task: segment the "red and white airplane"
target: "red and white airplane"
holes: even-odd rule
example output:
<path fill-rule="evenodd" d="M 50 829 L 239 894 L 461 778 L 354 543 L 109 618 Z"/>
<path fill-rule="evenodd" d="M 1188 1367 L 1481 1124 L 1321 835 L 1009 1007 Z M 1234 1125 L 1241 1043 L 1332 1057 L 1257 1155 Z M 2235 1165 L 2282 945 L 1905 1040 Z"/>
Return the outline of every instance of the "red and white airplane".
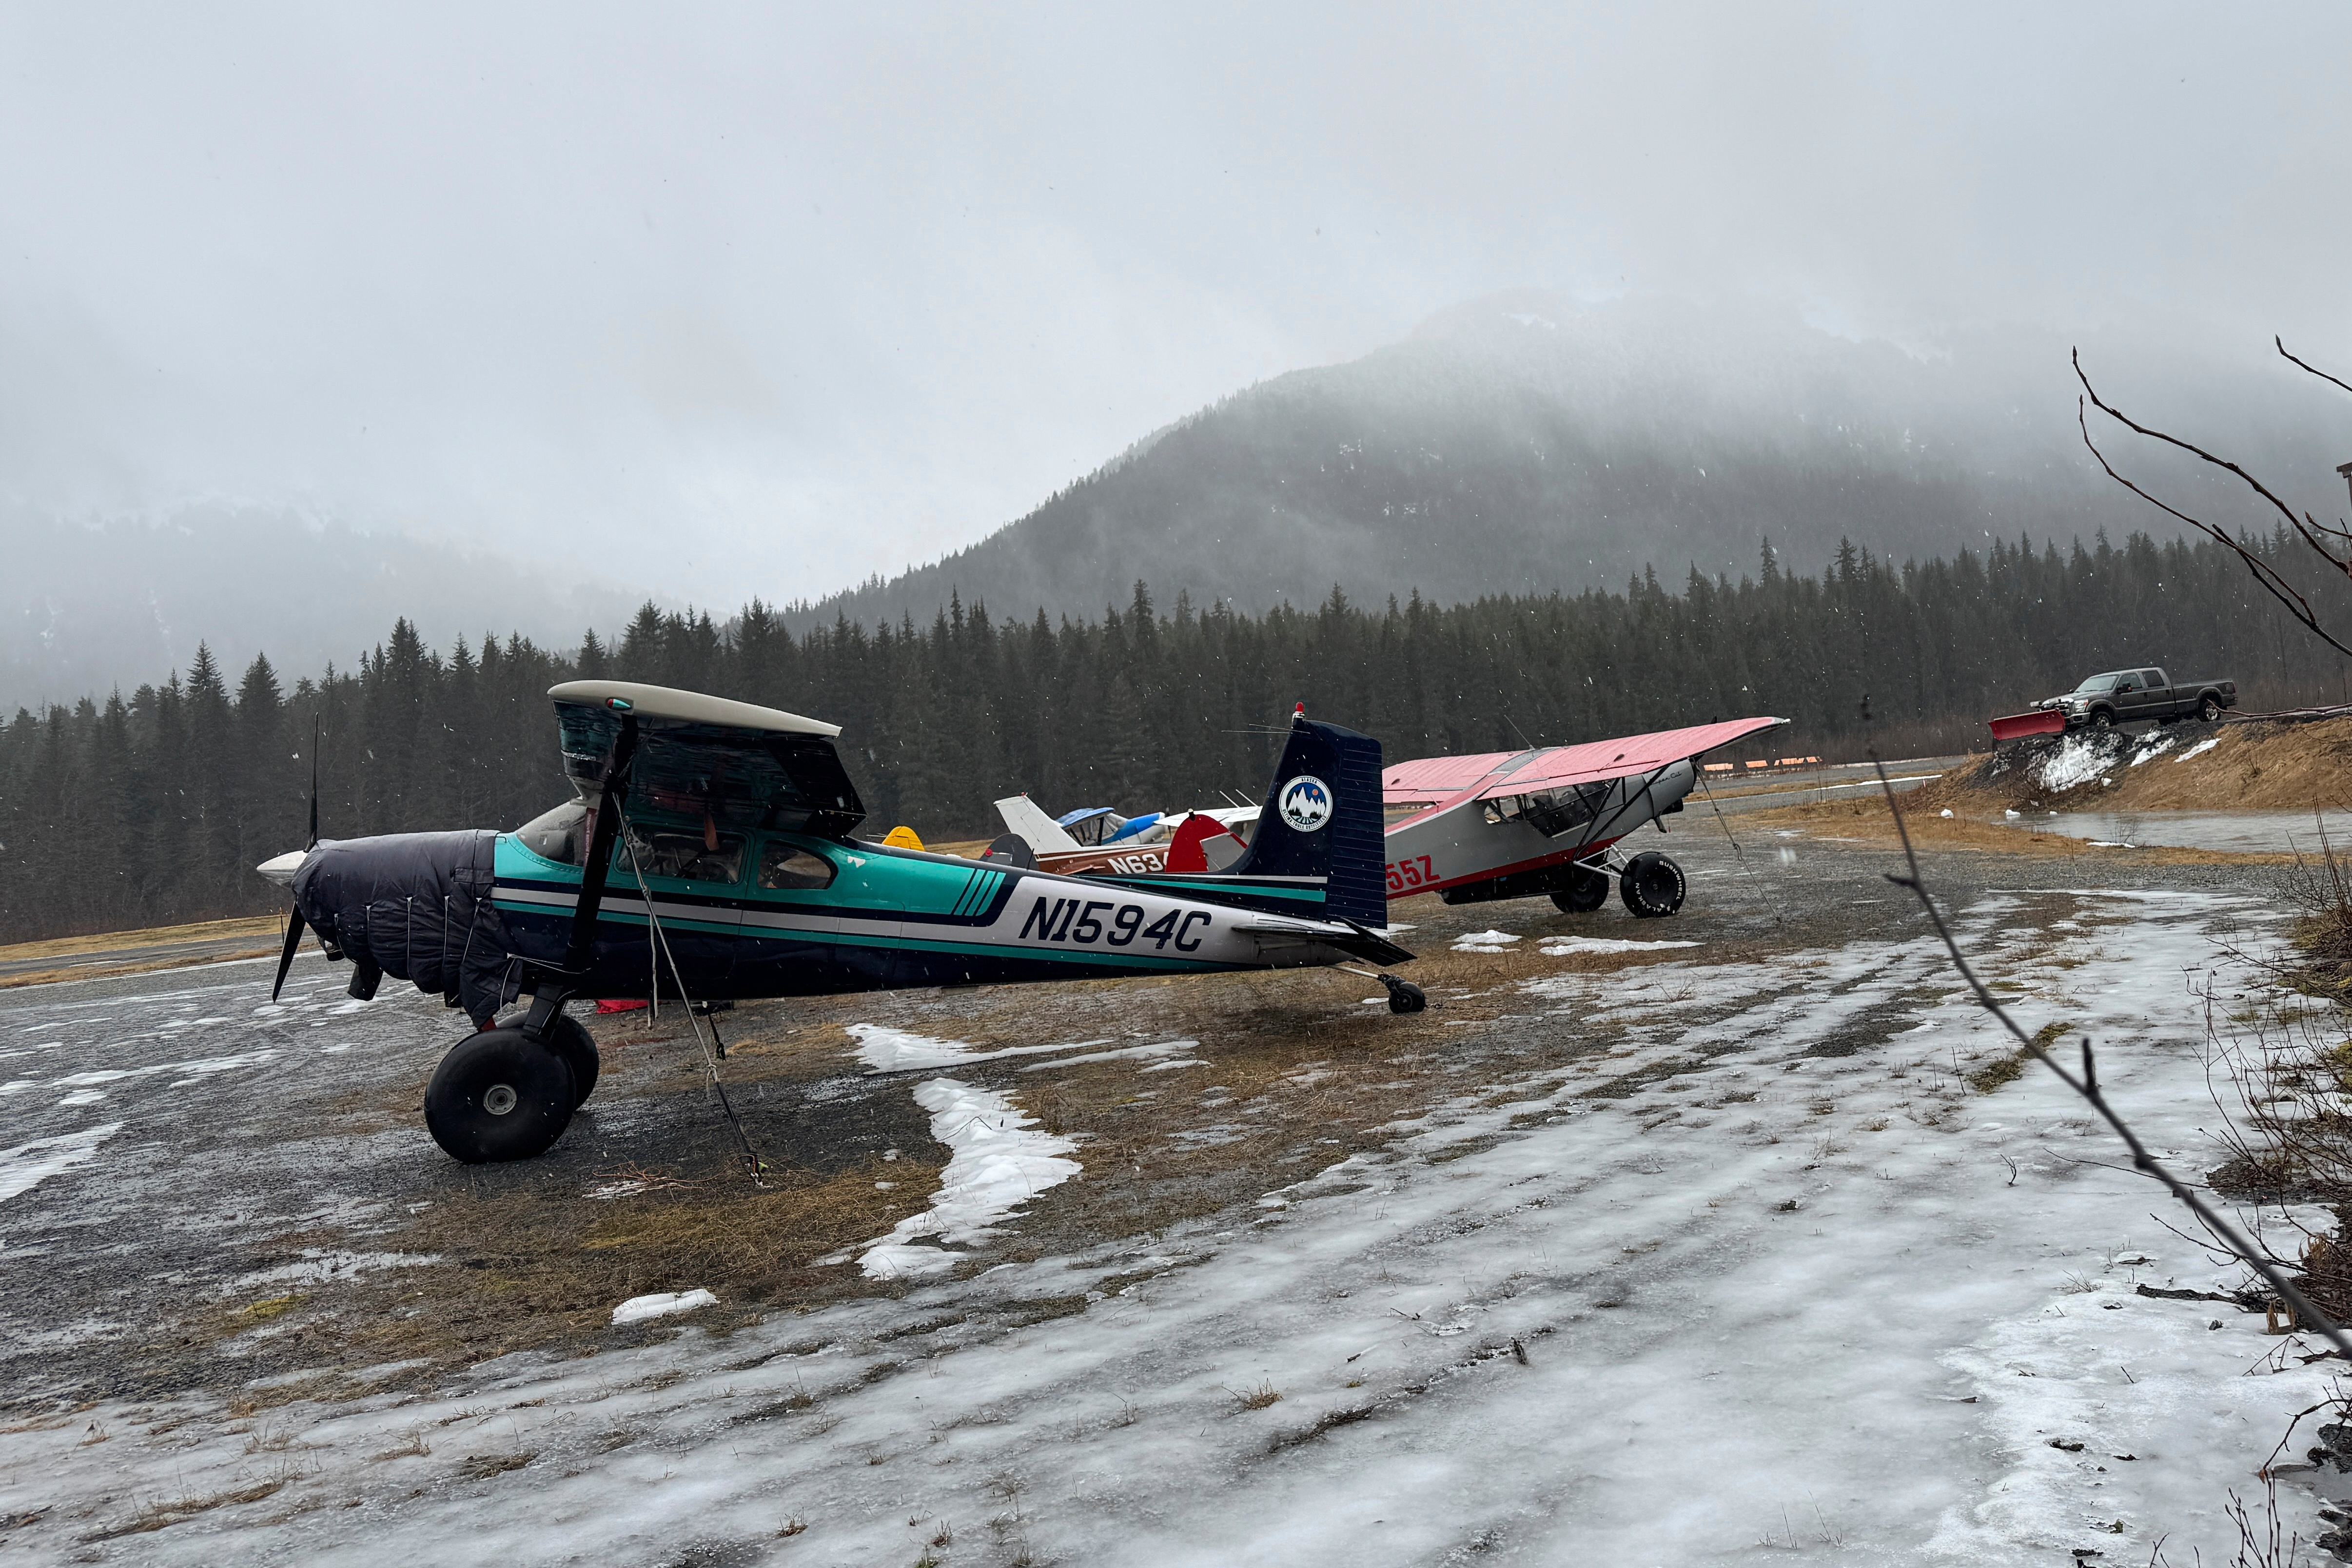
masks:
<path fill-rule="evenodd" d="M 1638 827 L 1678 811 L 1696 780 L 1696 759 L 1709 751 L 1789 722 L 1780 718 L 1757 717 L 1583 744 L 1402 763 L 1382 771 L 1383 802 L 1392 819 L 1385 831 L 1387 891 L 1391 900 L 1434 890 L 1449 904 L 1546 895 L 1564 912 L 1591 912 L 1606 902 L 1612 871 L 1627 909 L 1639 917 L 1672 914 L 1682 903 L 1686 883 L 1676 862 L 1655 850 L 1625 857 L 1617 845 Z"/>

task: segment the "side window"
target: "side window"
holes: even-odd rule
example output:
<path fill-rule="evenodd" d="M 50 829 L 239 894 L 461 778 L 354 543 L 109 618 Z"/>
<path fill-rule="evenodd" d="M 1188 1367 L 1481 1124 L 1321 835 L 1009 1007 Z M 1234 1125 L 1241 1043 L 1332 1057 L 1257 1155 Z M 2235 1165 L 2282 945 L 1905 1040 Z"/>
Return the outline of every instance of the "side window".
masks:
<path fill-rule="evenodd" d="M 765 847 L 761 861 L 757 886 L 771 890 L 818 889 L 828 887 L 837 872 L 830 861 L 814 852 L 782 840 L 772 840 Z"/>
<path fill-rule="evenodd" d="M 2144 689 L 2154 689 L 2164 684 L 2161 670 L 2149 669 L 2139 672 L 2140 682 Z"/>
<path fill-rule="evenodd" d="M 614 870 L 626 877 L 632 871 L 632 852 L 635 869 L 649 878 L 659 877 L 702 882 L 731 884 L 740 879 L 746 842 L 740 835 L 717 835 L 714 849 L 700 834 L 646 827 L 634 823 L 627 825 L 625 844 L 616 846 Z"/>

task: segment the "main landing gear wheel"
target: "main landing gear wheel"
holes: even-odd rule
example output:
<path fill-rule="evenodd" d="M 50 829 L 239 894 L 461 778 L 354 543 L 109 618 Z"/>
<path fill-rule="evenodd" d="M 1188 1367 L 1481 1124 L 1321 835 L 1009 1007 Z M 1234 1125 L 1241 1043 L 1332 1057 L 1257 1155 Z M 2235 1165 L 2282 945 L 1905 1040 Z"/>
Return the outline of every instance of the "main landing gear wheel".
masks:
<path fill-rule="evenodd" d="M 1591 913 L 1601 908 L 1607 900 L 1610 884 L 1607 873 L 1590 867 L 1579 866 L 1574 868 L 1574 879 L 1568 888 L 1553 891 L 1549 896 L 1558 910 L 1564 913 L 1578 914 Z"/>
<path fill-rule="evenodd" d="M 1684 900 L 1686 884 L 1683 872 L 1674 860 L 1656 851 L 1646 851 L 1630 859 L 1620 879 L 1620 892 L 1626 909 L 1636 917 L 1654 918 L 1675 914 Z"/>
<path fill-rule="evenodd" d="M 572 1070 L 574 1086 L 573 1109 L 587 1102 L 597 1084 L 601 1069 L 601 1056 L 587 1027 L 568 1015 L 559 1014 L 546 1033 L 546 1042 Z M 499 1029 L 518 1029 L 527 1014 L 518 1011 L 498 1025 Z"/>
<path fill-rule="evenodd" d="M 452 1157 L 467 1164 L 532 1158 L 548 1149 L 566 1129 L 578 1097 L 572 1068 L 556 1047 L 530 1039 L 520 1028 L 499 1027 L 475 1034 L 453 1047 L 436 1069 L 424 1097 L 425 1121 L 433 1138 Z"/>
<path fill-rule="evenodd" d="M 574 1086 L 573 1108 L 585 1103 L 592 1094 L 600 1076 L 601 1058 L 593 1038 L 583 1024 L 566 1015 L 559 1015 L 547 1031 L 547 1045 L 560 1055 L 572 1071 Z"/>

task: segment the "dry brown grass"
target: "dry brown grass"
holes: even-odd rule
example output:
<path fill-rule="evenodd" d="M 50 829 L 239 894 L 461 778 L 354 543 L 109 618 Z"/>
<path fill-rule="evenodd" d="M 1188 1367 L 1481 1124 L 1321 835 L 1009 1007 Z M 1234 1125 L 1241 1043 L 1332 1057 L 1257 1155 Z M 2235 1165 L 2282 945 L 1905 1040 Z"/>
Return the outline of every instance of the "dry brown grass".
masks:
<path fill-rule="evenodd" d="M 0 945 L 0 963 L 114 952 L 142 947 L 247 937 L 262 938 L 280 935 L 284 923 L 283 915 L 227 920 L 5 945 Z"/>

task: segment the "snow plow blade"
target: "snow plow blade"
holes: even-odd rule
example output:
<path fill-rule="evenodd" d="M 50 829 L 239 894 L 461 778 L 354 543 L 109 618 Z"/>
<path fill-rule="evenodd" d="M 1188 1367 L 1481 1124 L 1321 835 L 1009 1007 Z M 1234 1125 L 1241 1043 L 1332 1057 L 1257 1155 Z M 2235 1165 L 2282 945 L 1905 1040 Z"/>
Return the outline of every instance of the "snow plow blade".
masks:
<path fill-rule="evenodd" d="M 2063 711 L 2056 710 L 2044 710 L 2026 713 L 1998 717 L 1990 721 L 1990 727 L 1996 742 L 2036 734 L 2063 732 L 2066 726 Z"/>

